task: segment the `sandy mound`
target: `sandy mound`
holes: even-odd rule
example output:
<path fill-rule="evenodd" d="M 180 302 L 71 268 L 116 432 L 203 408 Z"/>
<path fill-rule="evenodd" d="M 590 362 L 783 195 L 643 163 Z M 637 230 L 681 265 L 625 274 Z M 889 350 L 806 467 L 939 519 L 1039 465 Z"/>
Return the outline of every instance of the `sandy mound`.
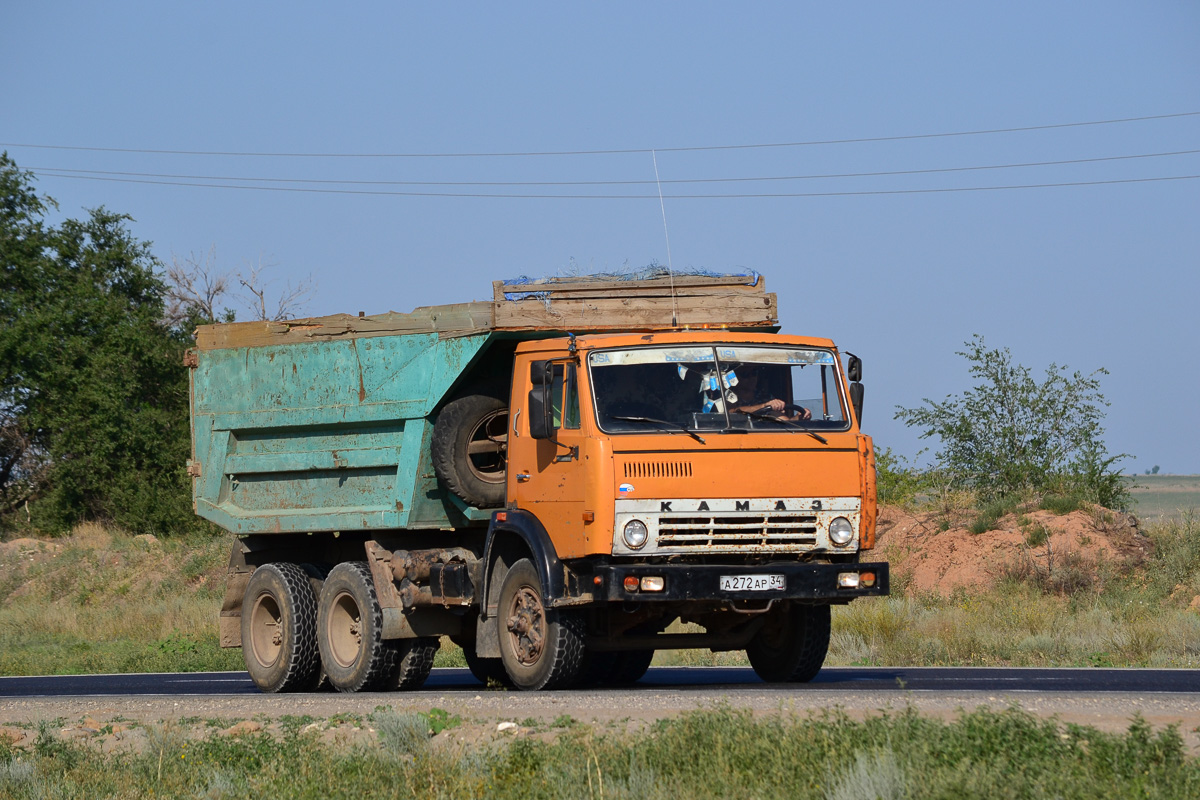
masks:
<path fill-rule="evenodd" d="M 29 560 L 35 560 L 40 554 L 47 553 L 54 554 L 61 550 L 62 546 L 58 543 L 30 538 L 19 538 L 6 542 L 0 542 L 0 564 L 12 561 Z"/>
<path fill-rule="evenodd" d="M 877 546 L 892 564 L 893 581 L 904 585 L 906 594 L 937 594 L 946 596 L 959 589 L 972 593 L 990 590 L 1004 574 L 1025 575 L 1078 588 L 1087 585 L 1105 569 L 1127 570 L 1142 563 L 1150 553 L 1151 543 L 1138 528 L 1137 519 L 1131 515 L 1097 509 L 1089 511 L 1076 511 L 1060 516 L 1044 510 L 1004 516 L 997 522 L 997 529 L 976 535 L 961 526 L 939 531 L 940 517 L 935 513 L 912 513 L 886 506 L 880 511 Z"/>

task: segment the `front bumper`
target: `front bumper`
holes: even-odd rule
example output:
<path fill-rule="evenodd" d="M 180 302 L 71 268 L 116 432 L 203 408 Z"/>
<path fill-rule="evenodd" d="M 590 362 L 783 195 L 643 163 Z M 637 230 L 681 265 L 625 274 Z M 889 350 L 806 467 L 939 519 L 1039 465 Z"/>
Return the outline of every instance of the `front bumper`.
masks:
<path fill-rule="evenodd" d="M 612 602 L 662 602 L 732 600 L 744 601 L 784 599 L 836 602 L 866 596 L 881 596 L 889 594 L 889 566 L 886 562 L 845 564 L 783 563 L 749 566 L 738 566 L 671 564 L 663 565 L 611 564 L 596 568 L 595 575 L 601 579 L 595 591 L 596 600 Z M 784 575 L 784 589 L 760 591 L 723 591 L 720 587 L 721 576 L 752 576 L 757 575 Z M 630 591 L 625 588 L 625 577 L 662 577 L 664 586 L 661 591 Z M 875 583 L 870 587 L 842 588 L 838 586 L 838 576 L 847 573 L 874 573 Z"/>

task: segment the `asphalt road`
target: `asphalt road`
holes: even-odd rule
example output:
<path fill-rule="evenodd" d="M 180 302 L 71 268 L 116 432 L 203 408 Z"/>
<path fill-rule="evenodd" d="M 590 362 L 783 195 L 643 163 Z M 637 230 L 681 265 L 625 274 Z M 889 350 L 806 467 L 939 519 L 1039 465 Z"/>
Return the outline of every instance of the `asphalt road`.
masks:
<path fill-rule="evenodd" d="M 749 667 L 652 667 L 640 683 L 622 692 L 675 690 L 703 692 L 749 690 L 795 694 L 809 692 L 868 693 L 875 695 L 894 693 L 1046 693 L 1094 697 L 1110 693 L 1163 694 L 1200 694 L 1200 670 L 1160 669 L 918 668 L 853 667 L 825 669 L 809 684 L 763 684 Z M 128 696 L 231 696 L 260 694 L 244 672 L 238 672 L 15 677 L 0 677 L 0 698 Z M 482 687 L 464 668 L 436 668 L 421 691 L 474 696 Z"/>

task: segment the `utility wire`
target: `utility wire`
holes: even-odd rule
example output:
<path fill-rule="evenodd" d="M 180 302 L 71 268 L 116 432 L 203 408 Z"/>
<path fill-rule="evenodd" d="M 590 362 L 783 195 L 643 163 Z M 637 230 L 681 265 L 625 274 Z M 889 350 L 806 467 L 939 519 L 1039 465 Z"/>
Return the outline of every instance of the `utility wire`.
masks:
<path fill-rule="evenodd" d="M 1180 113 L 1040 125 L 935 133 L 820 140 L 724 145 L 555 151 L 427 153 L 306 153 L 215 151 L 198 151 L 175 149 L 121 148 L 0 142 L 0 147 L 15 147 L 57 150 L 150 154 L 206 156 L 306 158 L 482 158 L 638 154 L 648 154 L 652 152 L 685 152 L 777 148 L 914 140 L 1036 131 L 1117 124 L 1200 116 L 1200 110 Z"/>
<path fill-rule="evenodd" d="M 270 183 L 289 183 L 391 186 L 505 186 L 520 187 L 652 185 L 657 182 L 650 180 L 565 181 L 411 181 L 319 179 L 219 176 L 96 170 L 30 166 L 29 170 L 39 174 L 53 174 L 58 177 L 93 175 L 184 180 L 225 181 L 240 181 Z M 727 183 L 781 181 L 935 174 L 1108 162 L 1199 154 L 1200 149 L 1076 159 L 927 169 L 775 176 L 672 179 L 662 180 L 662 184 Z"/>
<path fill-rule="evenodd" d="M 155 185 L 235 189 L 259 191 L 351 195 L 498 199 L 615 200 L 659 200 L 657 194 L 627 195 L 593 195 L 419 192 L 238 185 L 150 180 L 80 175 L 47 175 L 57 178 Z M 663 195 L 667 199 L 733 199 L 826 197 L 925 194 L 993 191 L 1147 183 L 1190 180 L 1200 178 L 1198 174 L 1141 178 L 973 187 L 792 193 L 687 194 Z"/>

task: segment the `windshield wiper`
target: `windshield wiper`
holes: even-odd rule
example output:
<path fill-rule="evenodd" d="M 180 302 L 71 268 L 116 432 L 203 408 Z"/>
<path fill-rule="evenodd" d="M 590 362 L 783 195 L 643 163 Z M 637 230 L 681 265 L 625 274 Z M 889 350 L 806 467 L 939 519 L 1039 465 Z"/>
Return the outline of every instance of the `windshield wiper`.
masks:
<path fill-rule="evenodd" d="M 619 415 L 609 417 L 610 419 L 635 422 L 642 422 L 659 425 L 666 426 L 663 430 L 670 433 L 684 433 L 690 436 L 701 444 L 706 444 L 705 440 L 694 431 L 673 422 L 641 416 L 629 416 Z"/>
<path fill-rule="evenodd" d="M 739 412 L 756 419 L 760 419 L 775 422 L 782 425 L 789 426 L 797 432 L 801 432 L 806 433 L 814 438 L 823 444 L 828 444 L 827 439 L 810 429 L 802 425 L 799 421 L 786 419 L 766 414 L 760 411 L 752 412 Z"/>

